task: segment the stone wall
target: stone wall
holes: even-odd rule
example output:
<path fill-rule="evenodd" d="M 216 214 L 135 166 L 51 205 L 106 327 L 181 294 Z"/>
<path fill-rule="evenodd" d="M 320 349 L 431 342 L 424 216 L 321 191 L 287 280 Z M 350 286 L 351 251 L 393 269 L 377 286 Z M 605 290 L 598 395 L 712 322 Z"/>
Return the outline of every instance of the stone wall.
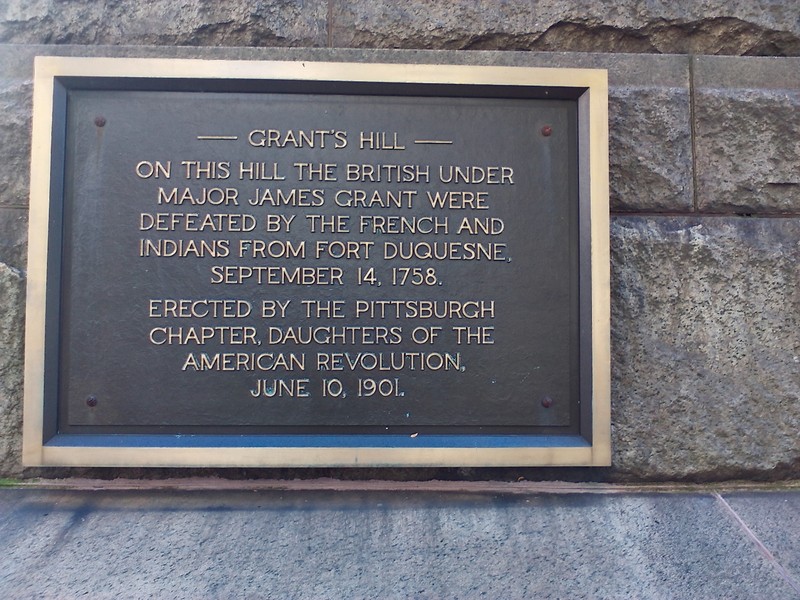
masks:
<path fill-rule="evenodd" d="M 650 481 L 667 480 L 777 479 L 800 476 L 800 62 L 800 32 L 800 5 L 794 2 L 694 2 L 690 8 L 667 2 L 522 2 L 285 0 L 213 2 L 12 0 L 0 8 L 0 476 L 67 475 L 71 474 L 157 476 L 166 471 L 23 470 L 20 461 L 24 310 L 30 139 L 32 58 L 38 54 L 480 64 L 607 68 L 610 77 L 612 308 L 612 382 L 613 466 L 609 469 L 509 469 L 341 470 L 220 472 L 228 476 L 310 476 L 420 478 L 552 478 Z"/>
<path fill-rule="evenodd" d="M 685 3 L 666 0 L 619 0 L 611 5 L 597 0 L 402 0 L 228 0 L 152 1 L 128 0 L 6 0 L 5 9 L 0 5 L 0 43 L 33 44 L 295 47 L 558 51 L 638 53 L 791 56 L 800 55 L 800 6 L 790 0 L 694 0 Z"/>

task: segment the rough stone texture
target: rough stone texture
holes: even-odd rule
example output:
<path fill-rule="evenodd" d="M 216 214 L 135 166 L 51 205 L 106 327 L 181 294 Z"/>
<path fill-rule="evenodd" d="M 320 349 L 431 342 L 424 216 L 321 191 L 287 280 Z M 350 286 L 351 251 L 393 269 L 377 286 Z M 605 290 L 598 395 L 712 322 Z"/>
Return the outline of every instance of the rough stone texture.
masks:
<path fill-rule="evenodd" d="M 325 0 L 262 0 L 257 2 L 200 0 L 193 2 L 118 0 L 99 2 L 92 0 L 9 0 L 0 11 L 0 42 L 35 44 L 108 44 L 216 46 L 323 46 L 327 43 L 326 20 L 328 8 Z"/>
<path fill-rule="evenodd" d="M 21 208 L 7 208 L 0 206 L 0 476 L 20 474 L 22 469 L 20 462 L 24 360 L 23 353 L 25 306 L 25 279 L 24 266 L 26 262 L 28 212 Z M 5 171 L 0 167 L 0 174 Z"/>
<path fill-rule="evenodd" d="M 800 219 L 675 218 L 618 217 L 612 225 L 613 290 L 612 295 L 613 435 L 615 468 L 634 477 L 674 479 L 720 479 L 748 474 L 800 474 L 800 295 Z"/>
<path fill-rule="evenodd" d="M 0 261 L 18 270 L 23 270 L 26 264 L 27 246 L 28 212 L 22 208 L 7 208 L 0 206 Z"/>
<path fill-rule="evenodd" d="M 704 0 L 687 4 L 666 1 L 625 0 L 611 4 L 590 0 L 576 2 L 511 0 L 500 3 L 459 0 L 445 2 L 373 0 L 261 0 L 257 2 L 200 0 L 193 2 L 114 0 L 100 3 L 94 0 L 8 0 L 0 10 L 0 42 L 35 44 L 110 44 L 220 46 L 311 46 L 452 49 L 479 49 L 598 52 L 684 53 L 751 55 L 800 55 L 800 7 L 794 2 Z"/>
<path fill-rule="evenodd" d="M 695 62 L 695 114 L 698 198 L 700 210 L 707 211 L 750 213 L 757 212 L 800 213 L 800 80 L 800 59 L 741 58 L 733 61 L 725 57 L 696 57 Z"/>
<path fill-rule="evenodd" d="M 612 211 L 686 211 L 692 209 L 691 150 L 691 134 L 687 108 L 689 103 L 688 90 L 662 87 L 643 88 L 630 86 L 609 91 L 610 206 Z"/>
<path fill-rule="evenodd" d="M 20 463 L 22 415 L 23 349 L 25 297 L 25 281 L 23 273 L 18 269 L 0 261 L 0 476 L 19 475 L 22 470 Z"/>
<path fill-rule="evenodd" d="M 612 4 L 590 0 L 573 2 L 512 0 L 505 2 L 475 2 L 468 0 L 435 3 L 419 0 L 398 3 L 391 0 L 333 0 L 332 35 L 333 46 L 403 48 L 530 50 L 545 51 L 681 53 L 755 55 L 800 55 L 800 6 L 794 2 L 775 2 L 768 0 L 752 2 L 709 0 L 687 3 L 665 1 L 623 0 Z"/>
<path fill-rule="evenodd" d="M 27 206 L 28 198 L 30 147 L 31 103 L 32 84 L 30 80 L 22 81 L 15 79 L 0 79 L 0 206 Z"/>

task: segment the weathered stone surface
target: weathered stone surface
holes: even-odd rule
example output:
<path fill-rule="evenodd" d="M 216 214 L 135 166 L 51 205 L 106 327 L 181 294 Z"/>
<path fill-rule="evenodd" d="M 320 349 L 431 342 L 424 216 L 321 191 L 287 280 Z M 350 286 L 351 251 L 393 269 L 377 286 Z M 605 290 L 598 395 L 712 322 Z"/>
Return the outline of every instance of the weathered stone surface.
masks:
<path fill-rule="evenodd" d="M 23 270 L 26 263 L 27 245 L 28 211 L 22 208 L 6 208 L 0 206 L 0 261 L 18 270 Z"/>
<path fill-rule="evenodd" d="M 500 3 L 461 0 L 438 3 L 416 0 L 401 3 L 388 0 L 335 0 L 331 25 L 333 46 L 407 48 L 527 50 L 548 51 L 682 53 L 752 55 L 800 55 L 800 6 L 792 2 L 726 2 L 719 0 L 706 0 L 687 4 L 663 1 L 624 0 L 612 4 L 588 0 L 573 2 L 512 0 Z"/>
<path fill-rule="evenodd" d="M 21 472 L 20 454 L 21 450 L 23 355 L 25 285 L 24 274 L 18 269 L 0 261 L 0 476 L 14 475 Z"/>
<path fill-rule="evenodd" d="M 800 303 L 800 219 L 617 217 L 612 225 L 612 340 L 614 468 L 619 472 L 646 479 L 721 479 L 759 473 L 777 475 L 800 475 Z"/>
<path fill-rule="evenodd" d="M 0 489 L 0 539 L 4 540 L 0 561 L 4 598 L 167 598 L 179 600 L 201 598 L 281 598 L 327 600 L 362 598 L 438 600 L 539 598 L 581 600 L 615 599 L 700 600 L 731 598 L 738 600 L 786 600 L 794 597 L 792 587 L 759 552 L 710 494 L 527 494 L 428 492 L 421 488 L 413 491 L 204 490 L 82 490 Z M 761 503 L 764 494 L 750 496 Z"/>
<path fill-rule="evenodd" d="M 100 3 L 93 0 L 9 0 L 0 11 L 0 42 L 35 44 L 109 44 L 217 46 L 322 46 L 327 44 L 326 18 L 328 9 L 326 0 L 271 0 L 252 2 L 237 0 L 222 3 L 206 0 L 191 2 L 116 0 Z"/>
<path fill-rule="evenodd" d="M 689 89 L 658 87 L 626 87 L 609 90 L 609 149 L 610 205 L 612 211 L 692 211 L 693 183 L 692 179 L 691 130 L 689 119 Z"/>
<path fill-rule="evenodd" d="M 800 212 L 800 59 L 741 58 L 733 60 L 727 57 L 697 57 L 695 61 L 695 118 L 698 196 L 700 209 L 705 211 L 750 213 L 761 212 Z"/>
<path fill-rule="evenodd" d="M 20 474 L 22 468 L 20 463 L 24 361 L 23 356 L 25 305 L 25 276 L 23 268 L 27 245 L 27 210 L 19 208 L 0 208 L 0 476 Z"/>
<path fill-rule="evenodd" d="M 278 0 L 177 3 L 164 0 L 143 3 L 132 0 L 115 0 L 101 3 L 90 0 L 9 0 L 0 10 L 0 42 L 60 44 L 132 44 L 212 46 L 314 46 L 455 49 L 486 49 L 597 52 L 627 52 L 761 55 L 800 55 L 800 8 L 793 2 L 703 0 L 686 5 L 664 1 L 625 0 L 612 4 L 588 0 L 576 2 L 511 0 L 500 3 L 477 3 L 467 0 L 433 3 L 422 0 L 403 2 L 364 0 Z"/>
<path fill-rule="evenodd" d="M 28 202 L 31 118 L 32 105 L 31 100 L 32 85 L 31 79 L 25 80 L 4 78 L 0 77 L 0 206 L 26 206 Z"/>

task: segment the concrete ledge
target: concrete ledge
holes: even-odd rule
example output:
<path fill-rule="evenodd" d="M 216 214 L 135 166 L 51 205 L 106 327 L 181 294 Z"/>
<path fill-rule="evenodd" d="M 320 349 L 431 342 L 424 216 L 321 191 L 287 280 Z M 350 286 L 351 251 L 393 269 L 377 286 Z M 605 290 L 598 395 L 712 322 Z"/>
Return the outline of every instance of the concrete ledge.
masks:
<path fill-rule="evenodd" d="M 87 596 L 94 598 L 203 597 L 356 598 L 651 598 L 694 599 L 701 598 L 782 599 L 800 596 L 800 547 L 785 529 L 800 516 L 799 492 L 565 494 L 476 492 L 277 490 L 82 490 L 0 489 L 0 531 L 5 549 L 0 558 L 0 583 L 6 598 L 57 598 Z"/>
<path fill-rule="evenodd" d="M 619 484 L 558 481 L 529 481 L 522 478 L 516 481 L 419 480 L 413 481 L 379 480 L 375 479 L 351 480 L 327 478 L 293 479 L 241 479 L 214 477 L 194 477 L 151 479 L 134 478 L 92 479 L 81 477 L 62 479 L 7 480 L 4 487 L 28 489 L 87 491 L 118 491 L 127 490 L 150 491 L 159 490 L 182 491 L 218 491 L 229 490 L 272 491 L 391 492 L 505 494 L 587 494 L 682 493 L 709 494 L 725 492 L 755 492 L 800 491 L 800 479 L 767 484 L 742 481 L 733 481 L 709 484 L 643 483 Z"/>

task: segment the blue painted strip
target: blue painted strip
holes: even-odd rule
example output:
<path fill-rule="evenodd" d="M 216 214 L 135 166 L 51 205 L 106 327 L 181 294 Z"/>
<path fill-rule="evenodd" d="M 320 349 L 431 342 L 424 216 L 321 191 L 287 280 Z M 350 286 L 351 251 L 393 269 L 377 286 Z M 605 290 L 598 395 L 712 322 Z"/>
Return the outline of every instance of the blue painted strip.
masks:
<path fill-rule="evenodd" d="M 210 447 L 215 448 L 268 448 L 323 447 L 348 448 L 459 448 L 591 447 L 582 436 L 572 435 L 555 436 L 501 435 L 471 436 L 467 435 L 419 435 L 412 437 L 405 435 L 195 435 L 71 434 L 63 434 L 54 437 L 44 445 L 55 447 L 129 447 L 138 448 L 157 447 L 180 448 Z"/>

